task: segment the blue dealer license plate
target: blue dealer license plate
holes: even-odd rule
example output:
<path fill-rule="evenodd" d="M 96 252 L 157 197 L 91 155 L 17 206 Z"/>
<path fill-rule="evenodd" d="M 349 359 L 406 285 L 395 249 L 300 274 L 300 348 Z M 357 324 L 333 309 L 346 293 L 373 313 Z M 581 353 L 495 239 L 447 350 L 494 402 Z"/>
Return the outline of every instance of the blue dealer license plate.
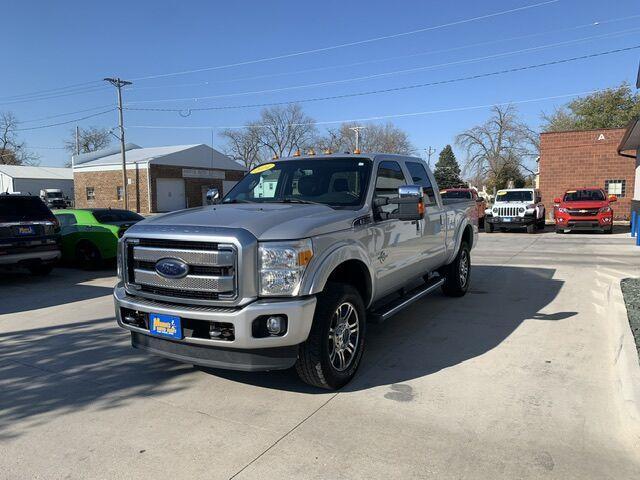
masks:
<path fill-rule="evenodd" d="M 35 233 L 35 229 L 34 227 L 29 225 L 30 226 L 19 226 L 18 229 L 18 235 L 34 235 Z"/>
<path fill-rule="evenodd" d="M 510 217 L 504 217 L 503 220 L 505 222 L 511 222 L 512 220 L 512 218 Z"/>
<path fill-rule="evenodd" d="M 180 317 L 153 313 L 149 313 L 149 325 L 150 333 L 157 336 L 176 339 L 181 339 L 182 337 L 181 321 Z"/>

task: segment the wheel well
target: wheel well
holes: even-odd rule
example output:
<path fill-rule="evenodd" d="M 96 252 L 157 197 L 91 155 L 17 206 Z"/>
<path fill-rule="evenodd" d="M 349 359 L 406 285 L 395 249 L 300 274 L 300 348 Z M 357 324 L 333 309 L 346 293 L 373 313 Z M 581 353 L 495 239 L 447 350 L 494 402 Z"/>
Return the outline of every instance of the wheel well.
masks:
<path fill-rule="evenodd" d="M 371 280 L 368 269 L 362 261 L 356 260 L 349 260 L 342 263 L 335 268 L 330 275 L 327 282 L 345 283 L 350 285 L 357 289 L 361 296 L 365 305 L 367 306 L 371 297 L 372 289 Z"/>
<path fill-rule="evenodd" d="M 467 225 L 463 233 L 462 238 L 462 242 L 466 242 L 468 244 L 469 248 L 472 248 L 473 244 L 473 234 L 472 229 L 470 225 Z"/>

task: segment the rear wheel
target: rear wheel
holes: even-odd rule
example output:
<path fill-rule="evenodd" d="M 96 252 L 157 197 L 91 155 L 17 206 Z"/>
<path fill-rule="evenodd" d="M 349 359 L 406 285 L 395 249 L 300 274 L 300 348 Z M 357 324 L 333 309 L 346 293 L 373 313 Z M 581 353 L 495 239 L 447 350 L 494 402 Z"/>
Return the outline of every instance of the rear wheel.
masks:
<path fill-rule="evenodd" d="M 459 297 L 465 295 L 469 287 L 471 270 L 471 262 L 469 246 L 466 242 L 462 242 L 457 255 L 453 262 L 446 266 L 442 270 L 445 280 L 442 289 L 445 295 L 453 297 Z"/>
<path fill-rule="evenodd" d="M 359 366 L 363 354 L 366 329 L 366 316 L 364 303 L 358 291 L 349 285 L 329 282 L 323 293 L 319 295 L 312 327 L 307 341 L 301 345 L 296 366 L 297 373 L 304 382 L 317 387 L 333 390 L 341 388 L 353 378 Z"/>
<path fill-rule="evenodd" d="M 76 248 L 76 260 L 79 266 L 88 270 L 98 269 L 102 264 L 102 256 L 98 248 L 91 242 L 86 241 L 80 243 Z"/>

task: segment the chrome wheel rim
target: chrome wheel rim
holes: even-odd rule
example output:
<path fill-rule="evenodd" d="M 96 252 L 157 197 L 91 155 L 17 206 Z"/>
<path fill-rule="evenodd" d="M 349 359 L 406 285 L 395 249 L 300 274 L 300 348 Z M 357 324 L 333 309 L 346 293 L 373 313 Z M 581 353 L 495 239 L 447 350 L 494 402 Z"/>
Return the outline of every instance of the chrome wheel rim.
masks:
<path fill-rule="evenodd" d="M 336 310 L 332 316 L 328 336 L 329 361 L 337 371 L 344 371 L 352 364 L 356 356 L 360 332 L 358 314 L 354 306 L 348 302 L 343 302 Z"/>
<path fill-rule="evenodd" d="M 459 264 L 459 272 L 460 286 L 464 288 L 467 284 L 469 271 L 469 259 L 467 251 L 463 250 L 461 253 Z"/>

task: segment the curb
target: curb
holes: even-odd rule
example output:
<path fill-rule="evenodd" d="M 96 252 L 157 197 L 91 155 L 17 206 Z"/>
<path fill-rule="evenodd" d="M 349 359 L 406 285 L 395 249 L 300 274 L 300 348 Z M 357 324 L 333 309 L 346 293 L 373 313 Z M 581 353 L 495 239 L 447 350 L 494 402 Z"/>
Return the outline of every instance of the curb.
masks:
<path fill-rule="evenodd" d="M 627 312 L 619 280 L 611 282 L 607 295 L 610 311 L 613 353 L 613 364 L 615 375 L 615 387 L 618 393 L 617 397 L 622 415 L 622 424 L 633 438 L 634 443 L 640 447 L 640 362 L 638 358 L 635 342 L 628 320 Z"/>

